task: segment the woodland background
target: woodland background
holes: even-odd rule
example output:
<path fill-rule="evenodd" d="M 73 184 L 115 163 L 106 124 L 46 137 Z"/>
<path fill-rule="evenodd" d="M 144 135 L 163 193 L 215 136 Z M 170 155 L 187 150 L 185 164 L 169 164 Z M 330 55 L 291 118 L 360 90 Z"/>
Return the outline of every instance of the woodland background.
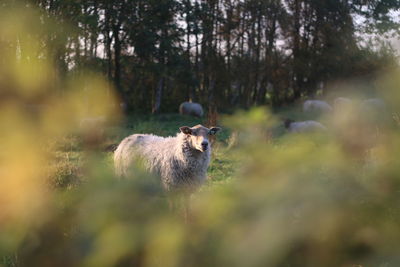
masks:
<path fill-rule="evenodd" d="M 191 99 L 211 108 L 216 106 L 222 111 L 268 104 L 275 107 L 294 102 L 303 97 L 313 97 L 328 93 L 336 82 L 347 79 L 360 80 L 367 84 L 388 67 L 396 64 L 395 53 L 384 37 L 399 37 L 399 23 L 396 11 L 400 8 L 400 2 L 396 0 L 179 0 L 88 0 L 33 0 L 14 8 L 37 8 L 36 24 L 51 29 L 1 41 L 4 46 L 19 59 L 30 60 L 25 52 L 34 42 L 46 52 L 37 54 L 38 59 L 47 58 L 55 62 L 54 75 L 61 84 L 68 76 L 85 75 L 85 71 L 90 70 L 103 73 L 117 92 L 121 101 L 129 112 L 138 113 L 176 112 L 180 103 Z M 11 10 L 17 1 L 6 1 L 1 4 L 2 8 Z M 55 92 L 61 87 L 54 84 Z"/>

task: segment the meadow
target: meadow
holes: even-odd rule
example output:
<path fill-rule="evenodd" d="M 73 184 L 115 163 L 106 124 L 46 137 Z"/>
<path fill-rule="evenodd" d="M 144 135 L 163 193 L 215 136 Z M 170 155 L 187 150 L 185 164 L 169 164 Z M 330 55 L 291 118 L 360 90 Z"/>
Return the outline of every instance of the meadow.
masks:
<path fill-rule="evenodd" d="M 162 192 L 152 181 L 153 177 L 138 169 L 134 179 L 120 181 L 113 176 L 112 152 L 106 151 L 109 144 L 115 144 L 131 133 L 151 133 L 163 136 L 175 135 L 179 126 L 204 123 L 204 119 L 171 114 L 124 117 L 119 123 L 109 123 L 99 147 L 88 149 L 79 135 L 72 134 L 59 140 L 56 145 L 48 179 L 56 206 L 47 214 L 48 218 L 35 237 L 44 243 L 32 244 L 31 237 L 24 240 L 15 256 L 4 256 L 3 262 L 6 266 L 23 265 L 31 261 L 41 265 L 46 258 L 53 264 L 76 264 L 84 266 L 160 266 L 196 266 L 229 264 L 235 266 L 395 266 L 398 262 L 396 246 L 399 232 L 396 228 L 399 214 L 397 210 L 398 159 L 391 157 L 396 154 L 399 143 L 396 122 L 391 122 L 380 136 L 379 144 L 374 147 L 346 147 L 353 134 L 341 136 L 339 129 L 320 134 L 288 134 L 282 124 L 281 118 L 317 119 L 333 127 L 334 118 L 301 112 L 301 105 L 294 105 L 271 112 L 264 108 L 238 112 L 233 115 L 219 115 L 223 130 L 213 145 L 213 155 L 206 184 L 191 199 L 192 220 L 185 223 L 181 214 L 168 208 Z"/>
<path fill-rule="evenodd" d="M 38 1 L 10 0 L 0 4 L 0 266 L 143 266 L 184 267 L 188 266 L 277 267 L 329 266 L 336 267 L 400 267 L 400 155 L 400 105 L 398 57 L 384 44 L 378 49 L 368 42 L 359 43 L 356 37 L 367 30 L 388 31 L 397 27 L 387 15 L 398 8 L 398 2 L 354 5 L 341 1 L 333 5 L 324 2 L 290 1 L 233 1 L 170 1 Z M 150 133 L 163 136 L 176 135 L 180 126 L 208 125 L 207 114 L 200 119 L 176 114 L 179 104 L 193 96 L 211 113 L 210 118 L 222 129 L 216 137 L 206 183 L 190 198 L 190 216 L 184 218 L 180 208 L 172 209 L 158 178 L 135 164 L 130 179 L 117 179 L 113 166 L 113 148 L 125 137 L 134 133 Z M 353 98 L 353 104 L 325 114 L 302 112 L 302 102 L 313 97 L 330 102 L 337 96 Z M 289 134 L 281 124 L 286 117 L 299 121 L 313 119 L 323 123 L 327 131 Z M 380 98 L 385 106 L 380 109 L 364 109 L 362 103 L 365 98 Z M 366 16 L 365 27 L 354 27 L 352 15 Z M 87 118 L 105 118 L 101 124 L 87 124 Z"/>
<path fill-rule="evenodd" d="M 113 145 L 118 145 L 121 140 L 129 135 L 136 133 L 144 133 L 153 134 L 161 136 L 175 136 L 178 132 L 180 126 L 193 126 L 199 124 L 204 124 L 204 119 L 197 118 L 175 114 L 163 114 L 159 115 L 126 116 L 122 121 L 106 127 L 104 138 L 98 148 L 101 155 L 104 159 L 104 161 L 111 169 L 113 166 L 113 152 L 107 147 Z M 79 168 L 82 167 L 82 162 L 84 154 L 83 139 L 78 135 L 71 135 L 64 138 L 57 144 L 58 148 L 55 152 L 55 158 L 53 168 L 54 172 L 49 178 L 50 183 L 56 188 L 70 188 L 78 185 L 85 179 Z M 215 181 L 225 181 L 231 178 L 234 171 L 233 160 L 228 157 L 224 152 L 227 148 L 231 130 L 227 128 L 219 135 L 213 152 L 215 160 L 211 166 L 209 174 L 211 184 Z"/>
<path fill-rule="evenodd" d="M 222 266 L 398 266 L 397 248 L 400 232 L 397 228 L 399 217 L 398 206 L 399 164 L 397 154 L 400 148 L 398 126 L 389 113 L 378 114 L 385 123 L 379 125 L 379 132 L 374 120 L 366 124 L 355 111 L 320 116 L 316 113 L 301 112 L 301 105 L 295 105 L 271 111 L 264 107 L 219 116 L 218 125 L 223 128 L 213 145 L 213 153 L 206 184 L 191 199 L 191 220 L 187 222 L 179 211 L 170 209 L 157 179 L 142 169 L 135 169 L 132 179 L 118 180 L 114 174 L 111 147 L 128 135 L 135 133 L 151 133 L 163 136 L 175 135 L 181 125 L 205 124 L 207 120 L 174 114 L 127 116 L 117 116 L 118 120 L 109 120 L 101 137 L 95 144 L 88 142 L 86 132 L 57 130 L 53 137 L 33 143 L 30 136 L 25 134 L 16 139 L 14 130 L 7 136 L 14 147 L 26 139 L 32 147 L 25 145 L 25 153 L 9 154 L 10 165 L 13 169 L 2 192 L 10 204 L 0 240 L 2 251 L 1 264 L 5 266 L 161 266 Z M 315 119 L 323 122 L 330 130 L 322 133 L 290 134 L 283 128 L 282 119 L 288 117 L 298 120 Z M 24 154 L 25 168 L 20 168 L 18 163 Z M 55 129 L 35 128 L 52 134 Z M 43 160 L 37 160 L 38 153 L 44 153 Z M 52 123 L 64 129 L 63 123 L 57 124 L 58 119 Z M 17 127 L 26 127 L 30 124 L 23 123 Z M 92 128 L 95 133 L 102 129 Z M 365 115 L 368 120 L 373 116 Z"/>
<path fill-rule="evenodd" d="M 98 152 L 104 157 L 104 161 L 110 168 L 114 167 L 112 158 L 113 154 L 112 147 L 119 144 L 121 140 L 129 135 L 136 133 L 144 133 L 162 136 L 175 136 L 178 132 L 180 126 L 194 126 L 198 124 L 207 125 L 207 117 L 199 118 L 174 113 L 169 114 L 143 115 L 126 115 L 120 120 L 110 123 L 105 129 L 105 133 L 98 148 Z M 79 185 L 85 178 L 81 169 L 84 153 L 84 141 L 79 134 L 71 134 L 58 141 L 57 148 L 55 152 L 55 159 L 50 169 L 54 170 L 48 179 L 51 185 L 56 188 L 70 188 Z M 229 151 L 232 142 L 236 142 L 232 136 L 232 128 L 227 126 L 219 133 L 213 146 L 213 155 L 208 174 L 208 180 L 207 187 L 226 182 L 233 178 L 235 171 L 240 168 L 240 164 Z M 274 143 L 279 143 L 279 141 L 287 132 L 283 124 L 283 118 L 291 118 L 299 120 L 319 119 L 321 114 L 317 112 L 304 113 L 300 102 L 284 108 L 280 108 L 273 112 L 274 117 L 281 119 L 270 129 L 273 136 Z M 233 116 L 226 114 L 220 114 L 220 118 L 228 118 Z"/>

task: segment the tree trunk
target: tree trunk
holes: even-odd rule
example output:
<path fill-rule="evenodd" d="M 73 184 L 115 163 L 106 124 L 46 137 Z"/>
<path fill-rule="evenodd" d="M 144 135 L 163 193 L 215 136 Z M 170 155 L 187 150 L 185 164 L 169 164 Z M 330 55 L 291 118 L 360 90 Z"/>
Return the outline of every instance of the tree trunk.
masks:
<path fill-rule="evenodd" d="M 110 19 L 109 8 L 106 8 L 105 15 L 105 33 L 104 31 L 105 38 L 105 49 L 107 60 L 107 75 L 110 82 L 112 79 L 112 50 L 111 48 L 112 38 L 110 35 L 110 26 L 111 22 Z"/>
<path fill-rule="evenodd" d="M 255 49 L 255 62 L 254 87 L 253 104 L 257 104 L 257 100 L 261 97 L 260 94 L 261 87 L 262 87 L 260 79 L 260 63 L 261 43 L 261 36 L 262 26 L 261 24 L 262 14 L 260 10 L 258 10 L 257 13 L 257 30 L 256 37 L 257 43 Z"/>
<path fill-rule="evenodd" d="M 299 67 L 300 61 L 299 55 L 300 51 L 300 0 L 295 0 L 294 3 L 294 22 L 293 28 L 294 26 L 293 33 L 293 69 L 294 67 L 292 82 L 293 80 L 293 88 L 294 92 L 292 101 L 301 97 L 301 88 L 300 84 L 301 84 L 303 78 L 301 76 Z"/>
<path fill-rule="evenodd" d="M 153 115 L 154 114 L 158 113 L 160 110 L 162 94 L 163 89 L 164 85 L 164 78 L 165 77 L 161 76 L 158 82 L 155 92 L 153 104 L 152 111 Z"/>
<path fill-rule="evenodd" d="M 189 18 L 191 13 L 192 8 L 190 0 L 187 0 L 185 4 L 186 4 L 186 25 L 187 29 L 186 34 L 186 46 L 187 64 L 188 70 L 190 74 L 190 79 L 187 80 L 187 85 L 186 83 L 188 97 L 190 101 L 194 100 L 194 94 L 193 85 L 192 80 L 193 82 L 192 67 L 190 54 L 190 47 L 191 49 L 190 40 L 191 30 L 190 26 L 190 22 L 191 22 Z"/>
<path fill-rule="evenodd" d="M 121 43 L 119 33 L 120 29 L 120 25 L 113 25 L 114 48 L 114 67 L 115 65 L 114 74 L 114 84 L 116 88 L 120 94 L 123 99 L 125 98 L 121 84 Z"/>

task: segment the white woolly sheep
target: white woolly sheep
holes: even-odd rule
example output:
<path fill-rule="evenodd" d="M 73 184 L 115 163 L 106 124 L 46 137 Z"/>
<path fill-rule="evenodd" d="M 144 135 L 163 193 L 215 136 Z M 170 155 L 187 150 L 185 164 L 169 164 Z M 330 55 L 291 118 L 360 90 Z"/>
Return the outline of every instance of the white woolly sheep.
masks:
<path fill-rule="evenodd" d="M 324 125 L 316 121 L 311 120 L 298 122 L 288 119 L 286 119 L 284 123 L 285 128 L 290 132 L 297 133 L 303 132 L 322 131 L 326 131 L 327 129 Z"/>
<path fill-rule="evenodd" d="M 146 169 L 160 177 L 164 189 L 168 192 L 182 192 L 189 195 L 194 192 L 206 179 L 206 173 L 209 165 L 211 153 L 211 146 L 207 136 L 216 134 L 221 128 L 215 127 L 209 129 L 201 125 L 197 125 L 191 128 L 187 126 L 180 127 L 180 132 L 174 137 L 163 137 L 145 134 L 136 134 L 126 137 L 119 145 L 114 154 L 114 161 L 116 174 L 121 177 L 128 177 L 131 166 L 139 159 L 143 159 Z"/>
<path fill-rule="evenodd" d="M 303 111 L 306 112 L 314 111 L 325 112 L 331 112 L 332 110 L 332 108 L 327 102 L 319 100 L 306 100 L 303 104 Z"/>
<path fill-rule="evenodd" d="M 192 102 L 184 102 L 180 105 L 179 109 L 179 113 L 182 115 L 188 115 L 198 117 L 202 117 L 204 113 L 203 110 L 202 106 L 198 103 Z"/>

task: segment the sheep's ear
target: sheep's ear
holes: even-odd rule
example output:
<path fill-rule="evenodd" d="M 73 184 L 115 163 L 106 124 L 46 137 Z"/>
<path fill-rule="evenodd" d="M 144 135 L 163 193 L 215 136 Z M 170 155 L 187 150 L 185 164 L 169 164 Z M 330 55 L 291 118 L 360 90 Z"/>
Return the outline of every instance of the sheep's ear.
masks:
<path fill-rule="evenodd" d="M 213 127 L 209 130 L 209 134 L 212 135 L 214 135 L 219 131 L 222 129 L 219 127 Z"/>
<path fill-rule="evenodd" d="M 190 127 L 186 126 L 182 126 L 181 128 L 180 126 L 180 131 L 185 134 L 190 134 L 188 135 L 192 134 L 192 131 Z"/>

